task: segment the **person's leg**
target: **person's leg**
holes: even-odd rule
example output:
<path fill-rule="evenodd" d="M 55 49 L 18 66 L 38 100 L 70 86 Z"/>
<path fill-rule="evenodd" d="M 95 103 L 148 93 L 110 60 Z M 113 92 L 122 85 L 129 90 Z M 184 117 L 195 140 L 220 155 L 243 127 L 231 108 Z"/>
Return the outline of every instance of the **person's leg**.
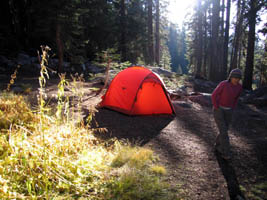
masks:
<path fill-rule="evenodd" d="M 227 129 L 229 129 L 229 127 L 232 121 L 233 110 L 232 109 L 230 110 L 225 110 L 224 112 L 226 124 L 227 125 Z"/>
<path fill-rule="evenodd" d="M 214 110 L 214 118 L 216 123 L 219 130 L 219 134 L 218 135 L 216 138 L 216 142 L 215 147 L 217 151 L 226 157 L 229 157 L 230 155 L 230 145 L 228 133 L 228 129 L 230 122 L 230 115 L 227 114 L 225 110 L 219 108 L 219 109 Z"/>

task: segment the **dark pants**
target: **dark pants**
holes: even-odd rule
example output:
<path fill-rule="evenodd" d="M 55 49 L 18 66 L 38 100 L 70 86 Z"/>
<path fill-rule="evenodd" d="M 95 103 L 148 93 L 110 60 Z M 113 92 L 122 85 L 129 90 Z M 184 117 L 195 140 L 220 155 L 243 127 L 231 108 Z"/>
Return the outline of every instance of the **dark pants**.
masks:
<path fill-rule="evenodd" d="M 232 118 L 233 111 L 232 109 L 228 110 L 220 108 L 218 109 L 214 109 L 214 118 L 218 128 L 219 129 L 219 133 L 216 139 L 216 145 L 215 143 L 216 150 L 225 155 L 229 156 L 230 154 L 230 145 L 228 133 L 229 126 L 231 122 Z"/>

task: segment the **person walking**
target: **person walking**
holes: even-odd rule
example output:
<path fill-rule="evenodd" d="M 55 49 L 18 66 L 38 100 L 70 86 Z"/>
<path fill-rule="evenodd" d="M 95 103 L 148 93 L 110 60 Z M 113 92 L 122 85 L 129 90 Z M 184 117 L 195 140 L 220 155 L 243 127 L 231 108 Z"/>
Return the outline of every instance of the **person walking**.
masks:
<path fill-rule="evenodd" d="M 242 76 L 242 71 L 237 68 L 231 71 L 227 80 L 222 81 L 218 85 L 214 90 L 211 97 L 212 99 L 214 119 L 219 130 L 219 133 L 216 138 L 215 147 L 215 151 L 221 155 L 221 157 L 227 160 L 231 158 L 230 149 L 230 145 L 228 133 L 229 126 L 232 119 L 233 111 L 236 107 L 239 97 L 242 91 L 242 86 L 240 83 Z"/>

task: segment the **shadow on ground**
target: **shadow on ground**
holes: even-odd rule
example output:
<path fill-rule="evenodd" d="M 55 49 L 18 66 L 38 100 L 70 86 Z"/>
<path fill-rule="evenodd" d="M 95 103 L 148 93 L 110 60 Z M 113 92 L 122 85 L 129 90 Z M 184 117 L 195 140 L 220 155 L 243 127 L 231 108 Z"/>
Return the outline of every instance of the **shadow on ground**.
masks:
<path fill-rule="evenodd" d="M 234 167 L 231 165 L 230 161 L 225 160 L 218 154 L 216 154 L 216 156 L 217 160 L 222 172 L 227 183 L 228 190 L 229 194 L 231 200 L 240 200 L 245 199 L 245 198 L 240 189 L 240 185 L 238 181 L 236 173 Z"/>
<path fill-rule="evenodd" d="M 165 115 L 161 116 L 130 116 L 119 113 L 105 108 L 101 108 L 95 115 L 92 125 L 91 123 L 92 128 L 106 128 L 108 131 L 108 133 L 97 133 L 97 136 L 106 139 L 110 138 L 127 139 L 133 142 L 137 140 L 143 145 L 158 135 L 173 119 L 173 117 Z"/>
<path fill-rule="evenodd" d="M 177 119 L 182 125 L 185 129 L 189 130 L 189 133 L 195 135 L 203 141 L 206 146 L 212 151 L 214 150 L 213 147 L 215 141 L 217 128 L 216 130 L 211 124 L 213 124 L 213 118 L 211 108 L 205 107 L 199 112 L 192 112 L 192 109 L 188 108 L 182 110 L 183 115 L 177 115 Z M 220 155 L 214 152 L 220 168 L 224 177 L 226 181 L 229 194 L 231 200 L 245 199 L 240 189 L 240 185 L 234 168 L 231 164 L 231 161 L 227 161 L 223 159 Z M 181 105 L 176 105 L 177 114 L 180 111 L 181 113 L 181 108 L 178 107 Z"/>
<path fill-rule="evenodd" d="M 232 127 L 235 132 L 239 134 L 242 138 L 246 140 L 251 147 L 252 147 L 254 156 L 257 157 L 257 162 L 258 160 L 257 166 L 259 163 L 262 167 L 262 175 L 266 175 L 267 171 L 267 137 L 267 131 L 266 133 L 267 127 L 267 110 L 261 110 L 255 109 L 253 110 L 251 106 L 246 105 L 242 105 L 237 109 L 235 114 L 233 117 L 233 122 Z"/>

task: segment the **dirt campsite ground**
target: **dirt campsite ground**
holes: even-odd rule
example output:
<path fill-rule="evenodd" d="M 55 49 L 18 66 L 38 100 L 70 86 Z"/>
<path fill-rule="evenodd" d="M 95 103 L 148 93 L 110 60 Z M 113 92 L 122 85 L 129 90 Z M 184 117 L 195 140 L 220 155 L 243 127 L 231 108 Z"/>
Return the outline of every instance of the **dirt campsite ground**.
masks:
<path fill-rule="evenodd" d="M 267 126 L 266 122 L 267 116 L 267 109 L 263 108 L 259 109 L 254 106 L 250 105 L 239 104 L 234 115 L 233 124 L 229 131 L 232 148 L 232 159 L 228 161 L 223 160 L 220 156 L 215 154 L 213 146 L 215 141 L 217 130 L 213 117 L 212 107 L 209 103 L 205 104 L 194 101 L 188 97 L 174 100 L 173 103 L 176 113 L 176 117 L 164 116 L 129 116 L 107 109 L 99 109 L 95 116 L 92 126 L 95 127 L 107 128 L 106 138 L 116 137 L 120 139 L 128 139 L 131 141 L 138 141 L 138 144 L 153 149 L 159 158 L 159 162 L 167 168 L 167 175 L 166 179 L 171 185 L 174 191 L 179 192 L 181 199 L 198 200 L 251 199 L 254 200 L 267 200 Z M 96 96 L 89 88 L 101 86 L 86 82 L 79 87 L 84 93 L 82 101 L 82 109 L 84 116 L 88 115 L 90 107 L 98 104 L 101 100 L 100 95 Z M 38 92 L 38 78 L 32 79 L 17 79 L 14 87 L 19 87 L 24 83 L 30 84 L 33 90 L 28 95 L 32 101 Z M 58 79 L 48 81 L 46 92 L 50 99 L 57 93 L 57 87 Z M 196 92 L 196 89 L 193 82 L 188 82 L 186 87 Z M 5 88 L 7 80 L 2 78 L 1 89 Z"/>

